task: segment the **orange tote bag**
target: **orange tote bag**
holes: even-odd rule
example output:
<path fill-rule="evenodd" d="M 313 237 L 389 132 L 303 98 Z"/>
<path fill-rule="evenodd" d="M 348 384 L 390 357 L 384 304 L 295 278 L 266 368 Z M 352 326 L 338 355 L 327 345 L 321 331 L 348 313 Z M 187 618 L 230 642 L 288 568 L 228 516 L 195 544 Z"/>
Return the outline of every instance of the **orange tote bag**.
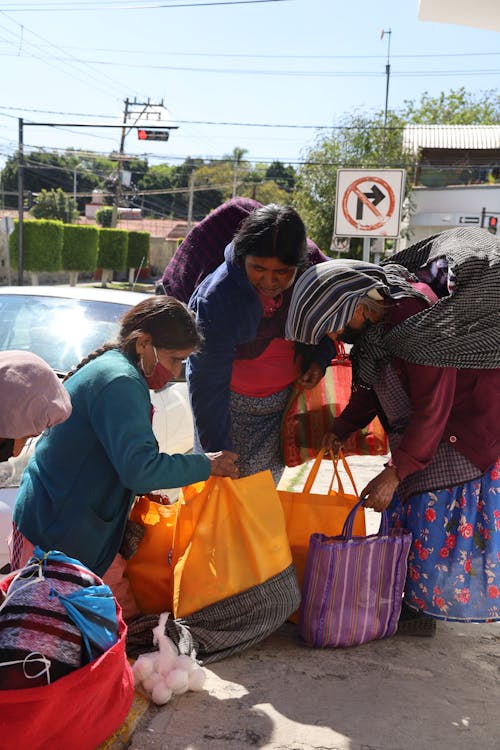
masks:
<path fill-rule="evenodd" d="M 129 519 L 144 526 L 145 532 L 136 552 L 127 562 L 126 575 L 140 611 L 144 614 L 157 614 L 172 610 L 172 579 L 173 567 L 171 563 L 173 540 L 178 508 L 178 503 L 166 505 L 156 502 L 147 496 L 142 496 L 137 499 Z"/>
<path fill-rule="evenodd" d="M 184 488 L 181 492 L 173 545 L 173 611 L 175 617 L 182 617 L 260 584 L 289 567 L 292 561 L 281 503 L 270 471 L 264 471 L 250 476 L 234 480 L 222 477 L 211 477 L 207 480 Z"/>
<path fill-rule="evenodd" d="M 322 462 L 325 457 L 325 451 L 320 449 L 301 492 L 278 490 L 284 513 L 287 533 L 300 586 L 304 573 L 310 538 L 313 533 L 320 533 L 330 536 L 341 535 L 346 516 L 359 500 L 353 477 L 343 453 L 332 462 L 332 477 L 326 494 L 311 492 Z M 356 515 L 354 523 L 354 532 L 358 537 L 366 534 L 364 513 L 362 509 Z M 352 485 L 353 494 L 348 494 L 344 489 L 338 470 L 338 462 L 341 461 Z M 337 489 L 333 487 L 336 481 Z"/>

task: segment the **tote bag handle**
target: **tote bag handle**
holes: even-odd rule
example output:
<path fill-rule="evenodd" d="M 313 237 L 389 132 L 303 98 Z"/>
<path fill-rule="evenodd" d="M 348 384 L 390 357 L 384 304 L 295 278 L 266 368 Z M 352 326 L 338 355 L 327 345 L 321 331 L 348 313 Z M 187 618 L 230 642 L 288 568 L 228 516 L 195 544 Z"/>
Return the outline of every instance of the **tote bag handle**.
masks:
<path fill-rule="evenodd" d="M 333 470 L 332 477 L 327 494 L 331 492 L 335 478 L 337 479 L 338 486 L 340 493 L 344 494 L 344 490 L 338 470 L 338 463 L 340 459 L 352 485 L 355 495 L 359 497 L 352 473 L 342 451 L 340 451 L 338 455 L 333 457 Z M 317 477 L 322 460 L 327 454 L 331 452 L 322 448 L 318 453 L 310 470 L 309 474 L 306 479 L 303 490 L 303 494 L 310 494 L 314 483 Z"/>
<path fill-rule="evenodd" d="M 353 539 L 353 527 L 355 516 L 358 510 L 362 508 L 364 500 L 360 500 L 351 510 L 347 517 L 343 527 L 341 536 L 347 541 Z M 380 536 L 387 536 L 389 532 L 389 523 L 387 510 L 384 510 L 381 515 L 381 521 L 380 528 L 377 535 Z"/>

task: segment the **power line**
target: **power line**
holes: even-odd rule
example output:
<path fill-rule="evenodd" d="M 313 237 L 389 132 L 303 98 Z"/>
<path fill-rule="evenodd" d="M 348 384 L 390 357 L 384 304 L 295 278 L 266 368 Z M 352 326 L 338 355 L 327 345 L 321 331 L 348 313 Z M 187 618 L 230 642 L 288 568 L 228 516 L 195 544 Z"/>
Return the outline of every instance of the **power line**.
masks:
<path fill-rule="evenodd" d="M 330 77 L 379 78 L 385 76 L 385 71 L 368 70 L 362 71 L 342 70 L 332 71 L 284 70 L 232 68 L 192 67 L 117 61 L 93 60 L 74 58 L 74 62 L 89 65 L 99 65 L 107 67 L 115 67 L 148 70 L 159 70 L 189 73 L 221 74 L 263 76 L 298 77 L 316 77 L 321 78 Z M 429 76 L 434 77 L 464 76 L 479 75 L 483 76 L 490 75 L 500 76 L 500 69 L 494 68 L 490 69 L 431 70 L 409 71 L 393 71 L 391 76 L 400 78 Z M 12 57 L 10 53 L 0 53 L 1 56 Z"/>
<path fill-rule="evenodd" d="M 74 52 L 75 50 L 93 52 L 122 53 L 128 56 L 137 55 L 143 56 L 149 54 L 158 57 L 177 57 L 226 58 L 277 60 L 366 60 L 376 60 L 383 61 L 386 56 L 382 54 L 372 55 L 342 55 L 320 54 L 313 55 L 303 54 L 274 54 L 205 52 L 167 51 L 163 49 L 151 48 L 147 49 L 129 48 L 129 49 L 75 46 L 69 47 L 60 46 L 61 50 L 69 49 Z M 499 51 L 481 51 L 477 52 L 443 53 L 421 53 L 391 54 L 391 59 L 421 59 L 499 56 Z"/>
<path fill-rule="evenodd" d="M 9 10 L 9 12 L 30 12 L 37 11 L 46 12 L 55 11 L 59 12 L 84 11 L 101 11 L 106 9 L 119 10 L 138 10 L 216 6 L 258 4 L 284 2 L 288 2 L 291 0 L 217 0 L 186 3 L 187 2 L 171 3 L 164 3 L 162 2 L 142 4 L 134 3 L 123 4 L 123 0 L 119 0 L 120 5 L 113 3 L 107 0 L 106 4 L 100 1 L 96 2 L 87 2 L 75 4 L 66 2 L 62 3 L 45 3 L 45 7 L 41 7 L 40 4 L 35 5 L 29 4 L 21 7 L 17 4 L 10 6 L 4 6 L 4 10 Z"/>
<path fill-rule="evenodd" d="M 20 56 L 22 50 L 25 45 L 32 47 L 39 53 L 39 45 L 24 40 L 24 34 L 26 31 L 34 37 L 41 40 L 45 44 L 63 54 L 61 58 L 55 55 L 48 58 L 43 55 L 47 54 L 41 49 L 41 55 L 30 53 L 33 58 L 39 60 L 60 71 L 60 66 L 56 64 L 63 62 L 70 68 L 70 72 L 64 69 L 64 73 L 68 74 L 72 78 L 89 85 L 89 78 L 93 88 L 109 95 L 109 90 L 100 85 L 103 77 L 102 73 L 95 71 L 89 71 L 87 66 L 92 63 L 83 63 L 85 69 L 81 70 L 76 66 L 83 64 L 72 54 L 68 55 L 57 45 L 28 28 L 5 13 L 5 9 L 1 9 L 0 14 L 20 29 L 19 41 L 21 45 L 17 56 Z M 121 86 L 121 83 L 107 74 L 103 75 L 115 86 Z M 0 26 L 8 34 L 15 36 L 14 32 L 4 26 Z"/>

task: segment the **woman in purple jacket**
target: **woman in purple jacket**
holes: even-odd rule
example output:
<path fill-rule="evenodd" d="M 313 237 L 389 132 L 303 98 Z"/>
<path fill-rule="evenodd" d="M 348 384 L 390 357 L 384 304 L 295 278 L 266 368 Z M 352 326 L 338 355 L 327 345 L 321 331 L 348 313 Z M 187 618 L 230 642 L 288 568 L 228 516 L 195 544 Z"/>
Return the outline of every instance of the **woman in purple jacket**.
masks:
<path fill-rule="evenodd" d="M 384 267 L 353 261 L 328 262 L 307 270 L 296 284 L 287 321 L 287 337 L 312 344 L 324 335 L 353 344 L 351 352 L 354 386 L 350 402 L 333 424 L 333 432 L 325 437 L 325 446 L 336 448 L 351 432 L 366 425 L 377 413 L 387 429 L 392 455 L 387 467 L 362 490 L 365 506 L 381 512 L 389 507 L 394 522 L 413 531 L 403 614 L 409 632 L 432 634 L 436 627 L 432 618 L 463 621 L 493 621 L 500 617 L 500 243 L 483 230 L 448 230 L 398 254 Z"/>

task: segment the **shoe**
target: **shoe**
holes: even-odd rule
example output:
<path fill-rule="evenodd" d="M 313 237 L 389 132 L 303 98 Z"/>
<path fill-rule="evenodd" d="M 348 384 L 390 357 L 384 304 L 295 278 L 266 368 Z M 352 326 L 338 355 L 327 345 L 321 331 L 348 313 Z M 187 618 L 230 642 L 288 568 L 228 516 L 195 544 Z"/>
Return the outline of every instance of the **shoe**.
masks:
<path fill-rule="evenodd" d="M 413 609 L 403 602 L 401 613 L 398 624 L 397 633 L 404 635 L 410 635 L 426 637 L 431 637 L 435 636 L 437 628 L 437 623 L 435 619 L 423 613 Z"/>

